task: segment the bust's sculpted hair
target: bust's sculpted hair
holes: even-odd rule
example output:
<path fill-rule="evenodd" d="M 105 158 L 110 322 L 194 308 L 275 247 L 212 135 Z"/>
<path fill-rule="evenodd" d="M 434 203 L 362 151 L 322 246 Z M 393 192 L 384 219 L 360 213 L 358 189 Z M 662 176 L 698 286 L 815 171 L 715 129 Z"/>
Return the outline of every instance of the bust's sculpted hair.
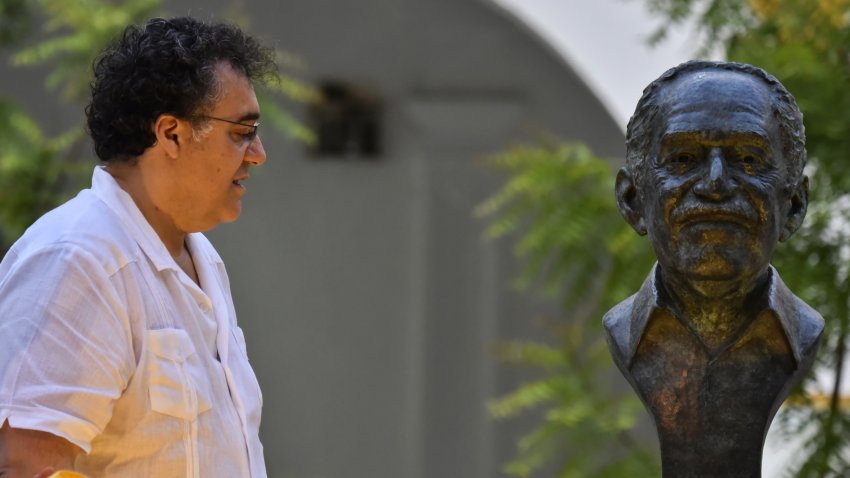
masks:
<path fill-rule="evenodd" d="M 626 135 L 626 166 L 632 175 L 636 185 L 641 186 L 645 175 L 646 161 L 650 157 L 653 144 L 656 140 L 657 118 L 663 107 L 664 92 L 677 78 L 700 71 L 723 70 L 749 75 L 761 81 L 768 87 L 772 94 L 771 104 L 774 116 L 780 127 L 782 148 L 789 171 L 787 177 L 790 185 L 797 184 L 802 179 L 803 171 L 807 158 L 805 147 L 805 134 L 802 115 L 794 98 L 776 78 L 762 69 L 746 64 L 730 62 L 702 61 L 697 60 L 684 63 L 670 69 L 646 87 L 628 124 Z"/>

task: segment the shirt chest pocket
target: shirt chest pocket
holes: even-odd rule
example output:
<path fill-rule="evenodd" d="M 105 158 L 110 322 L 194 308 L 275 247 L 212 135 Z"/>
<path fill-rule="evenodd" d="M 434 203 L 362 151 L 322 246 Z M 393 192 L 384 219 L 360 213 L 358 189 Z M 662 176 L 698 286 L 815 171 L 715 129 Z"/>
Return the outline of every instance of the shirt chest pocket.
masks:
<path fill-rule="evenodd" d="M 204 386 L 200 388 L 193 378 L 198 373 L 194 348 L 187 333 L 180 329 L 147 330 L 148 362 L 147 366 L 148 380 L 148 388 L 151 410 L 184 420 L 193 421 L 201 413 L 211 408 L 209 397 Z"/>

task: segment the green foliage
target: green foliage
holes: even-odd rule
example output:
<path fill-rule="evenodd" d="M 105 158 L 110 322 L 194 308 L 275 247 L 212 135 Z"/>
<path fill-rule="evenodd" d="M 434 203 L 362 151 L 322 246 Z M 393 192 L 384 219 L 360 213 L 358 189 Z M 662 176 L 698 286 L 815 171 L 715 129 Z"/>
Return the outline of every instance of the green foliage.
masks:
<path fill-rule="evenodd" d="M 282 131 L 290 137 L 312 146 L 316 141 L 315 133 L 307 127 L 282 105 L 282 100 L 289 100 L 290 102 L 313 103 L 320 101 L 320 95 L 315 88 L 300 81 L 290 74 L 281 71 L 278 78 L 260 87 L 256 92 L 257 96 L 262 108 L 264 121 L 269 121 L 278 131 Z M 281 50 L 276 50 L 276 63 L 287 71 L 299 72 L 305 70 L 305 65 L 295 56 Z"/>
<path fill-rule="evenodd" d="M 510 179 L 501 191 L 479 206 L 477 213 L 484 216 L 498 214 L 486 233 L 492 239 L 514 232 L 526 232 L 516 245 L 516 253 L 526 264 L 517 285 L 521 288 L 530 286 L 538 276 L 544 278 L 544 287 L 548 292 L 562 294 L 567 308 L 587 303 L 588 296 L 598 298 L 597 310 L 606 310 L 627 296 L 640 285 L 651 265 L 648 247 L 623 220 L 617 211 L 613 193 L 614 174 L 609 163 L 595 156 L 585 146 L 578 144 L 548 144 L 541 147 L 517 147 L 492 159 L 492 165 L 511 174 Z"/>
<path fill-rule="evenodd" d="M 273 86 L 262 86 L 255 91 L 263 112 L 263 122 L 269 122 L 276 130 L 285 132 L 289 137 L 311 145 L 316 142 L 316 138 L 315 133 L 294 116 L 285 108 L 279 104 L 280 90 L 275 91 Z M 313 101 L 313 97 L 309 96 L 304 101 Z"/>
<path fill-rule="evenodd" d="M 538 285 L 550 294 L 561 296 L 568 319 L 556 327 L 557 346 L 519 341 L 500 344 L 496 349 L 497 355 L 506 362 L 537 367 L 546 372 L 541 379 L 524 384 L 511 393 L 492 402 L 489 409 L 496 418 L 507 418 L 532 409 L 544 408 L 543 423 L 520 442 L 518 456 L 504 468 L 508 474 L 527 478 L 554 461 L 560 463 L 558 477 L 655 477 L 660 475 L 657 459 L 643 447 L 637 445 L 629 434 L 639 414 L 644 413 L 640 402 L 630 393 L 623 395 L 607 386 L 612 364 L 601 329 L 601 315 L 609 308 L 635 291 L 651 268 L 653 259 L 648 245 L 619 217 L 613 195 L 614 173 L 607 162 L 595 156 L 585 146 L 574 144 L 547 144 L 539 147 L 519 146 L 492 158 L 493 166 L 510 173 L 510 178 L 502 189 L 478 208 L 478 215 L 494 217 L 486 233 L 492 238 L 521 234 L 514 251 L 526 265 L 516 285 L 522 289 Z"/>
<path fill-rule="evenodd" d="M 102 0 L 38 0 L 33 3 L 39 7 L 46 19 L 42 26 L 43 32 L 49 36 L 33 45 L 18 51 L 13 58 L 13 64 L 20 66 L 28 66 L 50 62 L 53 69 L 46 79 L 47 86 L 52 89 L 62 86 L 65 96 L 70 99 L 82 99 L 87 95 L 90 78 L 90 70 L 89 66 L 96 55 L 104 46 L 121 32 L 126 25 L 148 18 L 159 6 L 162 0 L 135 0 L 119 2 L 113 2 Z"/>
<path fill-rule="evenodd" d="M 128 24 L 139 23 L 155 15 L 169 16 L 162 12 L 162 0 L 0 0 L 0 44 L 17 48 L 11 58 L 14 67 L 46 66 L 50 69 L 44 83 L 47 89 L 60 91 L 64 100 L 79 105 L 80 111 L 88 96 L 92 62 L 106 45 L 120 34 Z M 0 163 L 0 255 L 40 215 L 59 204 L 84 185 L 90 173 L 92 163 L 82 125 L 76 125 L 55 137 L 48 137 L 38 123 L 10 100 L 0 99 Z M 307 102 L 316 100 L 315 91 L 288 73 L 304 67 L 292 54 L 278 52 L 279 64 L 285 68 L 278 80 L 258 89 L 258 99 L 271 124 L 292 138 L 309 143 L 314 141 L 313 133 L 293 116 L 283 102 Z M 37 40 L 30 38 L 35 17 L 41 19 Z"/>
<path fill-rule="evenodd" d="M 14 44 L 27 35 L 32 25 L 31 14 L 26 0 L 0 0 L 0 45 L 7 45 Z"/>
<path fill-rule="evenodd" d="M 741 8 L 742 0 L 643 0 L 648 11 L 664 19 L 662 24 L 649 39 L 649 44 L 657 44 L 665 40 L 669 28 L 695 24 L 702 35 L 703 41 L 699 50 L 702 55 L 722 44 L 737 33 L 747 28 L 753 22 L 753 17 L 749 9 Z"/>
<path fill-rule="evenodd" d="M 6 238 L 11 239 L 18 236 L 39 216 L 56 205 L 57 202 L 67 198 L 56 193 L 65 189 L 68 182 L 81 175 L 78 165 L 69 161 L 61 161 L 60 153 L 76 143 L 82 131 L 78 129 L 52 139 L 45 138 L 40 128 L 25 114 L 18 108 L 0 98 L 0 143 L 3 147 L 0 151 L 0 226 L 0 244 Z"/>

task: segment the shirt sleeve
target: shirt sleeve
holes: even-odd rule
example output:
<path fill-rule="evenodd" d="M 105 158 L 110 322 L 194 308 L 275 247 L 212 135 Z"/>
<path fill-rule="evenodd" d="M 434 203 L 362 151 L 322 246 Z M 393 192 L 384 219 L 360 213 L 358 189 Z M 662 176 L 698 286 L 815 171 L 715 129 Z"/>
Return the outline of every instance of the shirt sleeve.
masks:
<path fill-rule="evenodd" d="M 121 309 L 119 295 L 106 270 L 91 254 L 74 245 L 58 244 L 19 258 L 11 251 L 0 268 L 0 424 L 7 420 L 11 427 L 44 431 L 65 438 L 89 454 L 92 441 L 105 427 L 111 417 L 113 402 L 120 396 L 135 368 L 135 358 L 127 313 Z"/>

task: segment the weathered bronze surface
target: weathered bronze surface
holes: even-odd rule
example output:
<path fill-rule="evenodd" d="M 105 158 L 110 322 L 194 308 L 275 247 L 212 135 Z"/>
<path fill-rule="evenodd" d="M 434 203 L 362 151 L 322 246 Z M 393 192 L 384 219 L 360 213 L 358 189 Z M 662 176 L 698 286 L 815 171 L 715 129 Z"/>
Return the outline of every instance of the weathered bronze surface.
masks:
<path fill-rule="evenodd" d="M 774 77 L 750 65 L 718 62 L 688 62 L 670 70 L 646 88 L 627 129 L 627 165 L 619 171 L 616 183 L 617 204 L 626 221 L 641 235 L 649 234 L 658 262 L 639 291 L 607 313 L 603 321 L 614 360 L 654 418 L 661 445 L 664 478 L 760 478 L 764 438 L 775 413 L 792 388 L 811 367 L 823 329 L 823 318 L 789 291 L 769 262 L 777 242 L 786 240 L 802 223 L 808 203 L 808 179 L 803 173 L 806 157 L 802 117 L 793 97 Z"/>

